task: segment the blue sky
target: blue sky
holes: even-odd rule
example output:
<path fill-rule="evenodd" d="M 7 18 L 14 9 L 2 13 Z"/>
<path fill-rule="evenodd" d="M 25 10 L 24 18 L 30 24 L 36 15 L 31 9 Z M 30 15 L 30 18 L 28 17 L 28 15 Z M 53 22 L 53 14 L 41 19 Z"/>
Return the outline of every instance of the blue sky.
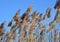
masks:
<path fill-rule="evenodd" d="M 4 21 L 5 20 L 7 24 L 10 20 L 11 20 L 15 13 L 18 9 L 21 9 L 21 13 L 20 14 L 22 15 L 28 7 L 29 5 L 33 5 L 33 9 L 31 10 L 35 11 L 33 10 L 38 10 L 38 12 L 43 13 L 45 13 L 46 9 L 49 7 L 53 8 L 52 9 L 52 15 L 56 14 L 55 13 L 54 6 L 56 2 L 56 0 L 0 0 L 0 23 Z"/>

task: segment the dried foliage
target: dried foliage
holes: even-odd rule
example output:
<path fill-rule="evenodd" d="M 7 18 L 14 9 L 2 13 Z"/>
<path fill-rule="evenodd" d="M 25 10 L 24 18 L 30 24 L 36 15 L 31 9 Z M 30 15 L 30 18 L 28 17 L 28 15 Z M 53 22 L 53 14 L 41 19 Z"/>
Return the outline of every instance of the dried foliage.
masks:
<path fill-rule="evenodd" d="M 51 17 L 50 15 L 51 14 L 51 8 L 47 8 L 46 13 L 45 15 L 43 15 L 43 13 L 40 13 L 38 11 L 34 11 L 32 14 L 30 13 L 32 9 L 32 6 L 29 6 L 25 12 L 21 17 L 19 15 L 20 14 L 20 9 L 16 12 L 16 14 L 13 16 L 12 20 L 8 23 L 8 27 L 11 27 L 10 31 L 8 33 L 5 32 L 5 27 L 4 27 L 4 24 L 5 22 L 1 23 L 1 25 L 0 25 L 0 42 L 11 42 L 13 40 L 14 41 L 14 40 L 17 40 L 17 42 L 43 42 L 44 41 L 44 42 L 48 42 L 49 39 L 49 42 L 50 42 L 50 41 L 53 42 L 53 41 L 51 41 L 51 39 L 54 39 L 54 42 L 57 40 L 60 40 L 60 36 L 57 35 L 59 34 L 59 31 L 57 30 L 57 28 L 56 28 L 56 23 L 58 22 L 58 23 L 60 23 L 60 17 L 58 17 L 58 12 L 56 13 L 56 15 L 55 15 L 54 19 L 47 25 L 47 23 L 45 24 L 44 25 L 40 22 Z M 57 11 L 59 11 L 57 8 L 58 7 L 57 5 L 54 8 L 57 9 Z M 53 29 L 56 32 L 52 34 Z M 52 38 L 53 35 L 54 34 L 54 38 Z M 59 4 L 60 7 L 60 4 Z M 42 16 L 44 16 L 42 17 Z M 33 18 L 31 19 L 31 18 Z M 47 27 L 47 26 L 49 26 Z M 17 38 L 19 38 L 17 39 Z M 44 40 L 42 41 L 42 40 Z M 30 15 L 31 14 L 31 15 Z M 18 36 L 19 35 L 19 36 Z M 48 36 L 49 36 L 49 37 Z M 51 37 L 50 36 L 51 36 Z M 49 37 L 50 37 L 50 38 Z"/>

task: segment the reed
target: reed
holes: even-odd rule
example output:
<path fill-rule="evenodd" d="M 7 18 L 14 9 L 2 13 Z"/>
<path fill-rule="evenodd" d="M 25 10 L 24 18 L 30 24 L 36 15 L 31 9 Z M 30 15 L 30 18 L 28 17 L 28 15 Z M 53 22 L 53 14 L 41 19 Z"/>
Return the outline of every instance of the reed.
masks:
<path fill-rule="evenodd" d="M 11 42 L 12 40 L 15 40 L 16 41 L 17 40 L 17 42 L 48 42 L 49 41 L 49 42 L 53 42 L 54 41 L 54 42 L 57 42 L 58 40 L 60 40 L 60 37 L 58 35 L 59 34 L 59 31 L 57 30 L 56 23 L 60 23 L 60 16 L 58 17 L 58 11 L 60 11 L 60 10 L 57 9 L 57 7 L 55 6 L 55 9 L 57 9 L 57 11 L 55 16 L 54 19 L 52 21 L 50 21 L 50 23 L 47 25 L 47 23 L 44 24 L 44 25 L 41 22 L 47 19 L 51 18 L 50 14 L 51 14 L 51 8 L 49 7 L 46 9 L 46 12 L 45 15 L 43 13 L 39 13 L 38 11 L 35 11 L 32 14 L 30 13 L 32 11 L 33 6 L 29 6 L 27 9 L 23 14 L 21 17 L 19 15 L 20 14 L 20 9 L 15 14 L 10 22 L 8 23 L 7 27 L 10 27 L 11 28 L 10 31 L 8 31 L 8 33 L 7 32 L 5 32 L 5 27 L 4 27 L 4 24 L 5 22 L 4 22 L 0 24 L 0 42 L 3 42 L 4 41 L 4 42 Z M 54 31 L 55 30 L 55 33 L 52 34 L 52 31 Z M 54 36 L 54 38 L 51 37 Z M 53 39 L 53 40 L 50 40 L 50 39 Z M 50 36 L 49 38 L 48 36 Z M 31 18 L 33 18 L 31 19 Z M 31 14 L 31 15 L 30 15 Z M 46 21 L 45 21 L 46 22 Z M 37 25 L 36 24 L 37 24 Z M 6 25 L 5 25 L 6 26 Z M 18 38 L 18 39 L 17 39 Z"/>

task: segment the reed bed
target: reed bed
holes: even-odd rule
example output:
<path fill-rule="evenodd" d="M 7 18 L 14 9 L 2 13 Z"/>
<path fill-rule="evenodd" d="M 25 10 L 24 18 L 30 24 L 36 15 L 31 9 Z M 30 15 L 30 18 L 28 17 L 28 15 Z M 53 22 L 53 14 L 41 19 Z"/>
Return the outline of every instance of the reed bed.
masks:
<path fill-rule="evenodd" d="M 0 26 L 0 42 L 55 42 L 59 42 L 60 38 L 59 33 L 60 35 L 60 33 L 57 28 L 59 27 L 56 27 L 56 24 L 59 23 L 60 25 L 60 15 L 58 18 L 58 16 L 60 13 L 57 12 L 59 12 L 57 8 L 57 10 L 56 14 L 53 20 L 49 22 L 48 26 L 47 23 L 43 24 L 42 25 L 42 21 L 43 21 L 47 19 L 51 18 L 51 8 L 50 7 L 46 9 L 46 13 L 45 14 L 41 13 L 37 12 L 39 11 L 34 11 L 32 14 L 30 13 L 33 7 L 34 6 L 29 6 L 25 12 L 26 13 L 22 13 L 24 14 L 20 17 L 19 15 L 21 10 L 19 9 L 15 14 L 12 19 L 8 24 L 8 25 L 6 26 L 11 28 L 9 32 L 8 30 L 8 34 L 5 30 L 4 23 L 6 22 L 1 23 Z M 56 9 L 56 5 L 54 8 Z M 47 21 L 45 21 L 45 22 L 46 22 Z M 15 40 L 16 41 L 14 41 L 14 40 Z"/>

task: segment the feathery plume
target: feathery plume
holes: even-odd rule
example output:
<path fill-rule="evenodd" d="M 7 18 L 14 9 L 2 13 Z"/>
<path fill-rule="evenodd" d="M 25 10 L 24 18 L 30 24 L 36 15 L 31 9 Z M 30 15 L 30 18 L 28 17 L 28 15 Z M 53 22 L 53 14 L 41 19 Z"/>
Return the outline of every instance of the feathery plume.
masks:
<path fill-rule="evenodd" d="M 3 36 L 5 33 L 5 29 L 3 28 L 1 29 L 0 30 L 0 36 Z"/>
<path fill-rule="evenodd" d="M 8 26 L 11 26 L 12 25 L 12 21 L 14 20 L 11 20 L 8 24 Z"/>
<path fill-rule="evenodd" d="M 51 8 L 49 8 L 46 10 L 46 14 L 49 19 L 50 16 Z"/>
<path fill-rule="evenodd" d="M 3 36 L 5 34 L 5 30 L 4 25 L 5 22 L 3 22 L 0 26 L 0 36 Z"/>
<path fill-rule="evenodd" d="M 33 6 L 29 6 L 26 12 L 30 12 L 32 10 Z"/>
<path fill-rule="evenodd" d="M 0 28 L 3 28 L 5 23 L 5 20 L 2 24 L 1 22 Z"/>
<path fill-rule="evenodd" d="M 60 0 L 58 0 L 55 5 L 54 8 L 55 9 L 59 7 L 60 9 Z"/>
<path fill-rule="evenodd" d="M 21 26 L 21 23 L 18 21 L 16 21 L 17 27 L 18 28 L 22 27 Z"/>
<path fill-rule="evenodd" d="M 16 13 L 14 17 L 12 18 L 16 21 L 17 21 L 19 17 L 20 16 L 18 16 L 20 12 L 20 8 Z"/>
<path fill-rule="evenodd" d="M 38 12 L 36 11 L 31 15 L 33 20 L 34 19 L 35 19 L 37 15 Z"/>
<path fill-rule="evenodd" d="M 44 15 L 43 20 L 47 19 L 47 17 L 48 16 Z"/>
<path fill-rule="evenodd" d="M 39 22 L 42 20 L 40 16 L 35 16 L 37 17 L 36 20 L 37 18 L 36 22 L 38 19 L 38 23 Z"/>
<path fill-rule="evenodd" d="M 27 10 L 22 16 L 21 18 L 22 20 L 26 19 L 27 20 L 29 16 L 28 16 L 30 11 L 32 10 L 32 6 L 29 6 Z"/>

